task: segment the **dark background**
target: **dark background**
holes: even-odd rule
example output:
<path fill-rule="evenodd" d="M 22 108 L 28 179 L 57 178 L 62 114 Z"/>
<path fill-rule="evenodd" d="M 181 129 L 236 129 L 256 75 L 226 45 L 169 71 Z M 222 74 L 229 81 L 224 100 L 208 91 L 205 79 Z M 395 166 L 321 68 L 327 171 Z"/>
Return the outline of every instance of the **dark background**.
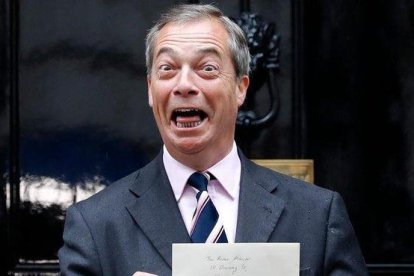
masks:
<path fill-rule="evenodd" d="M 147 30 L 162 11 L 177 3 L 190 1 L 53 0 L 33 1 L 8 1 L 0 1 L 0 273 L 56 271 L 56 254 L 60 244 L 65 210 L 67 206 L 103 188 L 115 180 L 144 165 L 158 153 L 162 144 L 147 102 L 144 56 L 144 38 Z M 261 15 L 266 22 L 275 22 L 280 41 L 280 67 L 273 80 L 278 86 L 280 107 L 277 118 L 269 127 L 254 131 L 247 154 L 252 158 L 309 158 L 314 160 L 316 184 L 340 192 L 345 200 L 371 274 L 414 273 L 414 63 L 414 2 L 409 0 L 382 1 L 328 0 L 301 1 L 297 0 L 240 1 L 214 1 L 229 16 L 238 17 L 243 7 Z M 264 87 L 256 96 L 256 107 L 259 114 L 267 111 L 269 100 Z"/>

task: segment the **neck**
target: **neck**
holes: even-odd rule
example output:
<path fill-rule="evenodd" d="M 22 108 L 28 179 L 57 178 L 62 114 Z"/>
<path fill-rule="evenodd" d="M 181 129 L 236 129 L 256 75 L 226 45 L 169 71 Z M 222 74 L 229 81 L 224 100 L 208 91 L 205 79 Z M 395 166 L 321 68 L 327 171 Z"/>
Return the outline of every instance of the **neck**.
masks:
<path fill-rule="evenodd" d="M 187 153 L 177 152 L 168 148 L 167 149 L 171 156 L 179 162 L 188 167 L 193 169 L 197 171 L 206 171 L 214 165 L 226 157 L 232 150 L 233 144 L 225 149 L 218 151 L 202 151 L 195 153 Z"/>

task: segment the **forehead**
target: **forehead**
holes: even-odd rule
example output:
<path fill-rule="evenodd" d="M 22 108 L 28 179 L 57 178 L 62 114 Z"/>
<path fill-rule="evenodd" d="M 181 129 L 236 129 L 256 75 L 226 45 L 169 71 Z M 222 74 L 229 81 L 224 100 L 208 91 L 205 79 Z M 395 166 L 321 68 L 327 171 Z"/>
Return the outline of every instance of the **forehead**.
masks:
<path fill-rule="evenodd" d="M 222 23 L 218 19 L 210 18 L 204 18 L 199 20 L 194 20 L 182 23 L 183 22 L 171 22 L 165 25 L 160 31 L 155 44 L 155 55 L 162 48 L 167 46 L 178 46 L 189 45 L 203 47 L 203 46 L 210 47 L 216 47 L 224 52 L 228 52 L 228 34 Z"/>

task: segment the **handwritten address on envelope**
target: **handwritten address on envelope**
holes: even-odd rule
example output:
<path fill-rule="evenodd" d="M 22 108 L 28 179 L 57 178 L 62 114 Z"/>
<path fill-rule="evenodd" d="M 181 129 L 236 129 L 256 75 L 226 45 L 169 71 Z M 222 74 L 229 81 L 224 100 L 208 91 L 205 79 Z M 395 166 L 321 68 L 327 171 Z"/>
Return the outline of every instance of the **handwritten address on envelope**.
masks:
<path fill-rule="evenodd" d="M 299 243 L 234 243 L 232 244 L 173 244 L 172 268 L 173 276 L 191 276 L 195 275 L 200 276 L 236 276 L 259 275 L 265 276 L 270 275 L 299 276 L 299 263 L 300 247 Z"/>

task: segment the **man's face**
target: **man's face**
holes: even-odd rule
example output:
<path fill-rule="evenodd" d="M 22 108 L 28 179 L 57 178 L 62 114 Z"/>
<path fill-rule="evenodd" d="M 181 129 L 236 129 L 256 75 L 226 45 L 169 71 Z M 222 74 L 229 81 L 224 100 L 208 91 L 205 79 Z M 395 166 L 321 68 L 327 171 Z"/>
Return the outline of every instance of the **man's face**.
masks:
<path fill-rule="evenodd" d="M 162 138 L 169 152 L 176 158 L 204 152 L 222 157 L 230 151 L 234 139 L 235 123 L 238 107 L 243 103 L 249 80 L 247 75 L 237 80 L 228 45 L 228 34 L 222 25 L 216 19 L 204 19 L 183 24 L 168 23 L 160 32 L 155 45 L 152 70 L 148 76 L 148 85 L 149 103 L 152 108 Z"/>

